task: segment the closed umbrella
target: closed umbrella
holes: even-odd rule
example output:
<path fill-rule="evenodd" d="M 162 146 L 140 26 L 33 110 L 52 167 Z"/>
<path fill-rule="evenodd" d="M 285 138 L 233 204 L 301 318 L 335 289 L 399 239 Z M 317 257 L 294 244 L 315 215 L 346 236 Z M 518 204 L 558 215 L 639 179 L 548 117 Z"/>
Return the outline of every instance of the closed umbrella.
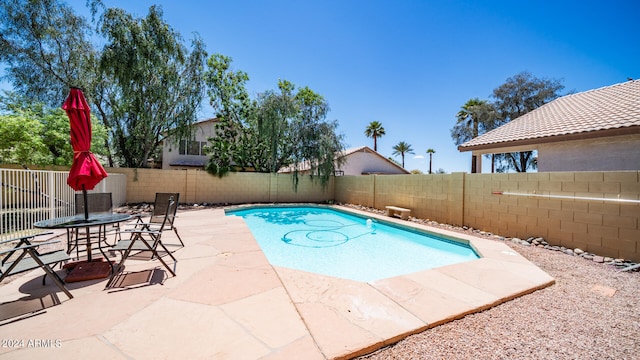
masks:
<path fill-rule="evenodd" d="M 108 176 L 105 170 L 90 150 L 92 135 L 92 130 L 90 118 L 90 108 L 81 90 L 77 88 L 71 88 L 69 95 L 61 108 L 65 110 L 70 121 L 71 144 L 74 152 L 74 156 L 72 165 L 67 182 L 70 187 L 77 191 L 83 191 L 84 199 L 85 219 L 88 219 L 88 208 L 86 192 L 94 188 L 100 181 Z"/>

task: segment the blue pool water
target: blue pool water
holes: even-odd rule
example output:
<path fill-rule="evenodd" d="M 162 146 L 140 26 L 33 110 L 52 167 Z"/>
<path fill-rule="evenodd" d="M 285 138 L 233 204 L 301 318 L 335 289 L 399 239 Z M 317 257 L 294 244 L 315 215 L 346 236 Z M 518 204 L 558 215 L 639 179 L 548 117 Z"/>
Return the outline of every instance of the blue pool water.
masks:
<path fill-rule="evenodd" d="M 320 274 L 366 282 L 477 259 L 477 255 L 469 246 L 427 234 L 406 230 L 369 219 L 363 218 L 332 209 L 320 207 L 258 207 L 239 210 L 227 210 L 226 215 L 242 216 L 271 264 Z"/>

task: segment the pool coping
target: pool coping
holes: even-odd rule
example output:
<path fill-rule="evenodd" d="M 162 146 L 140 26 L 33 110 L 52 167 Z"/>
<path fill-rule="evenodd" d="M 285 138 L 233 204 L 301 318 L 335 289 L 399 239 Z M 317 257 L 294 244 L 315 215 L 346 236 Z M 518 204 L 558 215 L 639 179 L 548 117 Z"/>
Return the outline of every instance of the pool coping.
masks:
<path fill-rule="evenodd" d="M 446 231 L 366 212 L 366 216 L 467 240 L 483 258 L 468 262 L 372 282 L 363 283 L 274 266 L 269 264 L 245 222 L 240 217 L 226 216 L 223 208 L 179 212 L 176 222 L 185 246 L 174 253 L 178 260 L 176 277 L 165 277 L 161 283 L 127 289 L 103 290 L 106 280 L 99 280 L 67 284 L 75 298 L 68 300 L 49 280 L 44 288 L 41 284 L 42 271 L 33 271 L 0 286 L 0 312 L 47 303 L 37 314 L 30 313 L 14 321 L 0 324 L 0 338 L 54 340 L 53 346 L 0 348 L 0 356 L 27 358 L 100 356 L 106 358 L 177 358 L 345 359 L 365 354 L 432 327 L 493 306 L 552 284 L 554 279 L 501 242 Z M 147 261 L 127 262 L 126 271 L 144 270 L 154 265 Z M 173 232 L 167 232 L 165 242 L 176 242 Z M 355 214 L 359 210 L 343 208 Z"/>

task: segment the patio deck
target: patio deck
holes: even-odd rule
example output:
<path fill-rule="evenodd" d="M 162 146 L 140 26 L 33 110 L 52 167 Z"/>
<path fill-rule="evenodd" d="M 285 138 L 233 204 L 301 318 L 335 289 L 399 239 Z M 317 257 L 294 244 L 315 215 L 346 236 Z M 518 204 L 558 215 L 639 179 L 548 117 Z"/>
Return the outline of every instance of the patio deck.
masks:
<path fill-rule="evenodd" d="M 35 271 L 0 286 L 0 319 L 12 314 L 43 308 L 39 313 L 0 324 L 0 357 L 10 359 L 58 358 L 135 359 L 179 358 L 208 359 L 323 359 L 348 358 L 364 354 L 413 334 L 547 286 L 555 282 L 550 276 L 505 245 L 495 241 L 455 234 L 470 241 L 483 258 L 474 261 L 368 283 L 363 283 L 271 266 L 241 218 L 225 216 L 223 209 L 206 209 L 179 213 L 176 223 L 186 246 L 175 253 L 178 260 L 176 277 L 166 278 L 163 283 L 123 290 L 117 289 L 103 290 L 107 279 L 66 284 L 74 296 L 70 301 L 49 280 L 46 287 L 41 286 L 41 270 Z M 130 261 L 125 271 L 149 269 L 152 263 Z M 162 239 L 169 244 L 174 240 L 172 232 L 166 232 Z"/>

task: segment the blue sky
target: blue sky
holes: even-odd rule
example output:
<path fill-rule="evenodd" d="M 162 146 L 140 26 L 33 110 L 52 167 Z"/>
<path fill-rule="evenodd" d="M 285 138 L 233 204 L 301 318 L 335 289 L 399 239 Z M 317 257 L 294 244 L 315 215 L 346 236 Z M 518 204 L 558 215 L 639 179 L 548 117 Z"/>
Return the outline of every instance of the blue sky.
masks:
<path fill-rule="evenodd" d="M 234 69 L 246 71 L 250 78 L 248 89 L 253 94 L 276 88 L 278 79 L 286 79 L 299 86 L 307 86 L 325 97 L 331 108 L 328 118 L 337 120 L 348 147 L 367 145 L 373 148 L 373 140 L 364 136 L 365 127 L 373 120 L 381 121 L 387 133 L 378 140 L 378 151 L 387 157 L 392 155 L 392 147 L 402 140 L 411 144 L 416 153 L 405 158 L 406 169 L 428 170 L 427 148 L 434 148 L 433 169 L 441 168 L 448 172 L 469 171 L 471 153 L 459 153 L 450 136 L 457 111 L 470 98 L 490 99 L 491 91 L 517 73 L 527 71 L 540 78 L 562 79 L 567 91 L 584 91 L 623 82 L 628 78 L 640 78 L 640 30 L 638 23 L 640 1 L 482 1 L 338 0 L 322 1 L 280 0 L 188 1 L 105 0 L 107 6 L 119 7 L 139 16 L 145 16 L 151 4 L 161 5 L 167 22 L 188 41 L 196 31 L 203 38 L 209 53 L 219 53 L 232 57 Z M 68 2 L 79 14 L 87 14 L 84 0 L 76 0 Z M 200 117 L 207 118 L 214 114 L 205 106 Z"/>

